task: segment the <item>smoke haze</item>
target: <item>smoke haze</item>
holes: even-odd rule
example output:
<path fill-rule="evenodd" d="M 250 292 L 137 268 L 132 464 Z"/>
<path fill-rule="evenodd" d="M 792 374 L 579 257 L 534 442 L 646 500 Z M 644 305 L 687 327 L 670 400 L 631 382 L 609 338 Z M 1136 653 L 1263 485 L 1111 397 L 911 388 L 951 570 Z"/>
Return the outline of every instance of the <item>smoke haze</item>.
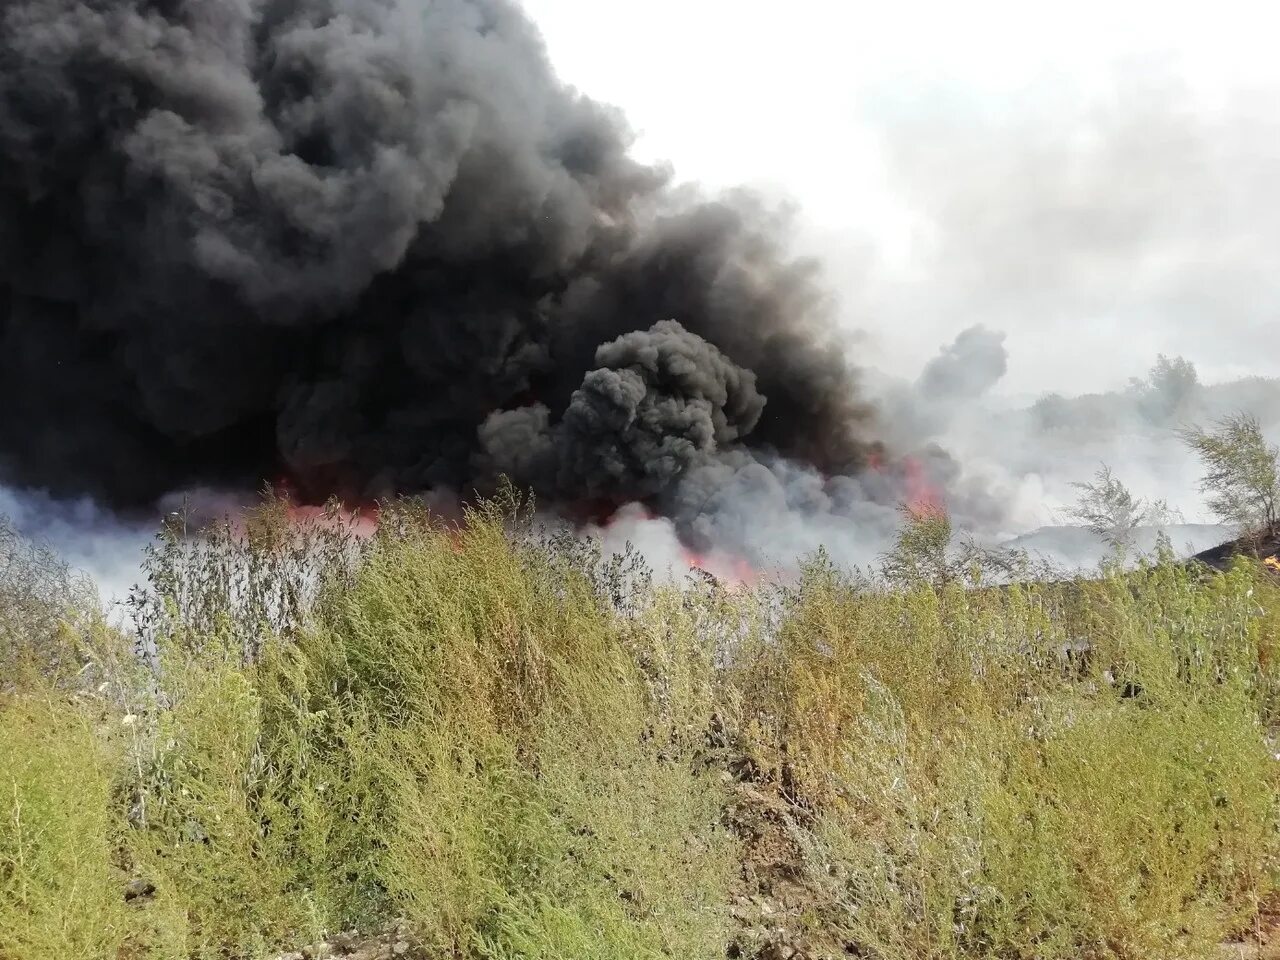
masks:
<path fill-rule="evenodd" d="M 1232 88 L 1209 97 L 1171 64 L 1158 62 L 1109 69 L 1093 90 L 1060 78 L 1040 82 L 1008 96 L 977 99 L 959 88 L 930 87 L 897 94 L 882 90 L 865 106 L 894 189 L 912 224 L 913 247 L 907 261 L 872 266 L 872 284 L 842 291 L 851 311 L 880 318 L 884 329 L 934 330 L 939 341 L 977 322 L 1008 333 L 1012 391 L 1100 392 L 1124 382 L 1161 354 L 1187 356 L 1212 383 L 1249 375 L 1280 376 L 1280 361 L 1256 351 L 1278 322 L 1280 283 L 1271 263 L 1280 238 L 1280 156 L 1273 147 L 1280 132 L 1280 82 L 1263 89 Z"/>

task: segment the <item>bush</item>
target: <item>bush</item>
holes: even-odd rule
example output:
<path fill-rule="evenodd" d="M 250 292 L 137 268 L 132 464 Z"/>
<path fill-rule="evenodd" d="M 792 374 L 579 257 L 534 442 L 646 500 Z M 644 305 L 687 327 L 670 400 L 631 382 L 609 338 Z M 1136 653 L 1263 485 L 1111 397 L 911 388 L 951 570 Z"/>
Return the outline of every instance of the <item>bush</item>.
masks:
<path fill-rule="evenodd" d="M 116 757 L 109 742 L 80 707 L 66 701 L 29 695 L 0 702 L 0 957 L 27 960 L 50 960 L 111 958 L 130 938 L 132 923 L 124 907 L 122 874 L 115 857 L 123 826 L 112 799 Z"/>
<path fill-rule="evenodd" d="M 82 665 L 77 642 L 78 633 L 97 615 L 97 599 L 91 584 L 77 575 L 48 547 L 23 537 L 4 516 L 0 516 L 0 693 L 17 685 L 42 680 L 69 680 Z"/>
<path fill-rule="evenodd" d="M 357 573 L 319 597 L 304 628 L 290 622 L 274 633 L 255 619 L 255 655 L 247 660 L 233 620 L 201 613 L 207 629 L 157 644 L 164 703 L 141 789 L 149 799 L 146 822 L 135 831 L 136 856 L 168 901 L 182 905 L 190 951 L 197 955 L 244 954 L 350 927 L 368 928 L 403 915 L 428 949 L 467 955 L 566 955 L 573 929 L 595 950 L 602 930 L 622 956 L 722 956 L 727 942 L 727 886 L 736 867 L 731 838 L 717 823 L 723 791 L 710 774 L 695 769 L 690 725 L 703 729 L 711 706 L 680 734 L 635 655 L 647 635 L 610 610 L 583 569 L 510 536 L 505 509 L 474 513 L 464 529 L 442 528 L 408 507 L 383 516 L 383 533 L 364 548 Z M 711 669 L 685 664 L 667 647 L 661 689 L 691 690 L 679 677 Z M 659 611 L 642 624 L 670 641 Z M 691 657 L 698 643 L 688 636 L 679 648 Z M 242 569 L 270 568 L 250 555 Z"/>
<path fill-rule="evenodd" d="M 807 581 L 782 631 L 777 671 L 782 677 L 768 706 L 776 733 L 770 756 L 787 753 L 818 815 L 807 853 L 818 913 L 816 932 L 880 958 L 1203 955 L 1249 920 L 1273 889 L 1276 860 L 1276 769 L 1260 718 L 1270 695 L 1258 655 L 1267 643 L 1254 602 L 1260 585 L 1245 568 L 1203 584 L 1185 570 L 1164 566 L 1098 582 L 982 591 L 922 588 L 905 593 L 861 591 L 826 574 Z"/>

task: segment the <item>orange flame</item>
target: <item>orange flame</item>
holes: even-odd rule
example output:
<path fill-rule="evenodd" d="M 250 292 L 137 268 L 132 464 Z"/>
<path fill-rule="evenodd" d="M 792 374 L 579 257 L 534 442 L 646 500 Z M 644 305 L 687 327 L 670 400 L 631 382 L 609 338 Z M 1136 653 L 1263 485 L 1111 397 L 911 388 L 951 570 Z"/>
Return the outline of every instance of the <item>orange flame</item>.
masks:
<path fill-rule="evenodd" d="M 905 502 L 907 510 L 917 518 L 939 517 L 945 514 L 944 498 L 941 490 L 934 485 L 926 475 L 922 463 L 914 457 L 906 457 L 903 462 L 905 486 Z"/>
<path fill-rule="evenodd" d="M 349 528 L 358 539 L 366 539 L 374 535 L 378 528 L 378 519 L 376 506 L 368 510 L 352 509 L 340 505 L 332 509 L 318 506 L 298 505 L 291 502 L 287 506 L 289 518 L 297 523 L 309 522 L 319 526 L 329 526 L 335 528 Z"/>
<path fill-rule="evenodd" d="M 875 473 L 889 477 L 898 489 L 899 499 L 911 515 L 920 518 L 943 516 L 946 512 L 945 498 L 942 490 L 935 485 L 927 475 L 922 461 L 912 456 L 907 456 L 892 464 L 887 464 L 879 452 L 873 452 L 868 459 L 868 468 Z"/>
<path fill-rule="evenodd" d="M 364 539 L 372 536 L 378 530 L 378 504 L 374 502 L 361 506 L 349 507 L 344 502 L 331 506 L 299 503 L 293 484 L 286 479 L 280 479 L 270 488 L 283 503 L 290 519 L 296 524 L 309 523 L 322 527 L 350 529 L 357 538 Z"/>
<path fill-rule="evenodd" d="M 709 574 L 732 588 L 752 586 L 759 581 L 760 574 L 744 557 L 724 553 L 704 554 L 685 547 L 681 549 L 682 558 L 690 570 L 699 570 Z"/>

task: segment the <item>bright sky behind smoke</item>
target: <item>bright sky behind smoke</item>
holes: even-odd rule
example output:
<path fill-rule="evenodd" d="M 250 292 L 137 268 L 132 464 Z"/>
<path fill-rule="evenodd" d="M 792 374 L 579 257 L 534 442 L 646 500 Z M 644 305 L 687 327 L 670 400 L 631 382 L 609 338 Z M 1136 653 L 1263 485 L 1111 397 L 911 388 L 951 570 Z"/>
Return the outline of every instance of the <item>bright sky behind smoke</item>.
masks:
<path fill-rule="evenodd" d="M 1280 353 L 1259 347 L 1280 331 L 1280 272 L 1273 268 L 1280 237 L 1280 65 L 1273 53 L 1280 13 L 1263 3 L 1087 2 L 1059 5 L 1006 2 L 873 2 L 725 0 L 524 0 L 562 77 L 587 93 L 622 107 L 640 136 L 640 156 L 670 159 L 680 178 L 722 187 L 744 182 L 775 187 L 801 204 L 807 243 L 827 261 L 847 325 L 864 331 L 863 363 L 909 376 L 958 331 L 979 322 L 1007 331 L 1011 367 L 999 391 L 1034 396 L 1051 389 L 1073 394 L 1113 387 L 1146 370 L 1158 352 L 1186 355 L 1208 383 L 1249 374 L 1280 375 Z"/>

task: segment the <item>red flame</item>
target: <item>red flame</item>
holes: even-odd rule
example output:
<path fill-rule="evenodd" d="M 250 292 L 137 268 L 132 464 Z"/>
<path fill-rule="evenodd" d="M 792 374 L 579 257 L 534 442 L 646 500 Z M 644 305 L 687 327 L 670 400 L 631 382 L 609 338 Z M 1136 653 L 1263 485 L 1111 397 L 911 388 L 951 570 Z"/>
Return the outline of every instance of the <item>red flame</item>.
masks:
<path fill-rule="evenodd" d="M 918 518 L 940 516 L 946 513 L 942 491 L 928 478 L 920 461 L 912 457 L 906 457 L 903 462 L 906 491 L 905 503 L 909 513 Z"/>
<path fill-rule="evenodd" d="M 709 553 L 701 553 L 686 547 L 681 547 L 682 558 L 690 570 L 699 570 L 709 574 L 730 587 L 744 587 L 753 585 L 759 581 L 760 574 L 745 558 L 720 551 Z"/>
<path fill-rule="evenodd" d="M 361 539 L 371 537 L 378 529 L 378 506 L 376 502 L 351 507 L 342 502 L 332 506 L 301 503 L 292 483 L 286 479 L 280 479 L 271 488 L 285 505 L 290 519 L 297 523 L 311 523 L 316 525 L 350 529 L 355 536 Z"/>
<path fill-rule="evenodd" d="M 944 493 L 929 477 L 922 461 L 912 456 L 906 456 L 894 463 L 888 465 L 878 452 L 873 452 L 868 459 L 869 470 L 890 477 L 899 489 L 901 502 L 912 515 L 920 518 L 940 516 L 946 513 Z"/>
<path fill-rule="evenodd" d="M 929 476 L 924 461 L 912 455 L 889 461 L 880 451 L 874 451 L 868 456 L 867 468 L 887 479 L 896 499 L 915 517 L 924 518 L 946 515 L 945 494 Z M 278 481 L 273 490 L 288 504 L 289 515 L 297 521 L 348 527 L 361 539 L 372 536 L 378 529 L 378 508 L 376 502 L 357 507 L 341 506 L 335 509 L 300 502 L 293 484 L 287 480 Z M 681 561 L 690 570 L 702 571 L 733 588 L 756 585 L 763 574 L 745 557 L 724 549 L 697 550 L 686 544 L 681 544 L 679 550 Z M 566 517 L 580 525 L 608 528 L 621 519 L 621 512 L 617 505 L 604 502 L 586 501 L 573 506 Z M 631 518 L 646 521 L 657 519 L 653 511 L 642 505 L 632 504 L 626 508 Z M 461 537 L 454 537 L 455 550 L 462 550 Z"/>
<path fill-rule="evenodd" d="M 378 521 L 376 508 L 369 510 L 350 509 L 342 505 L 332 509 L 323 507 L 289 504 L 288 509 L 290 518 L 298 522 L 310 522 L 320 526 L 328 525 L 350 529 L 356 537 L 364 539 L 372 536 L 378 530 Z"/>

